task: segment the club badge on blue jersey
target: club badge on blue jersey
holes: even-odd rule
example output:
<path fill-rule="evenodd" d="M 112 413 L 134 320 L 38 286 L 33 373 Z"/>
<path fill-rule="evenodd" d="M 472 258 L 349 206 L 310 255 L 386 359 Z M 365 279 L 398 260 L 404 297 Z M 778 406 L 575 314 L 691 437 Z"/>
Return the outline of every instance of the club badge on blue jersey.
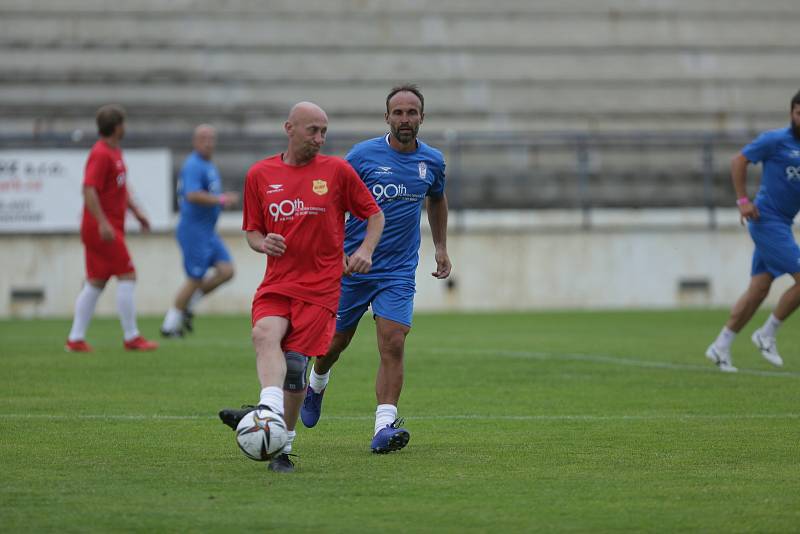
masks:
<path fill-rule="evenodd" d="M 419 177 L 424 181 L 426 181 L 427 175 L 427 166 L 425 162 L 419 162 L 418 165 Z"/>

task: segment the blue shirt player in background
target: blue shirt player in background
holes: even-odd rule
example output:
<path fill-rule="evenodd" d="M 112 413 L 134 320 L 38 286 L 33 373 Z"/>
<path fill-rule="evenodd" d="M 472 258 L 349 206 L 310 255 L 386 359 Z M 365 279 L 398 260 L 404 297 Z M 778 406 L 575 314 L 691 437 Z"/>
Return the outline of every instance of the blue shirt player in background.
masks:
<path fill-rule="evenodd" d="M 385 453 L 401 449 L 408 443 L 410 436 L 397 415 L 397 407 L 403 383 L 403 360 L 405 339 L 411 329 L 415 286 L 415 275 L 419 259 L 421 210 L 425 201 L 435 249 L 436 271 L 430 274 L 439 279 L 447 279 L 452 268 L 446 245 L 448 207 L 445 192 L 445 162 L 441 152 L 418 139 L 417 135 L 424 118 L 424 98 L 417 86 L 408 84 L 393 88 L 387 96 L 385 119 L 391 130 L 388 134 L 356 144 L 346 158 L 369 188 L 385 215 L 385 226 L 382 238 L 374 252 L 372 270 L 366 274 L 356 274 L 343 278 L 335 334 L 326 356 L 317 359 L 311 372 L 306 397 L 300 412 L 304 426 L 313 427 L 320 417 L 323 396 L 331 368 L 350 342 L 365 311 L 371 306 L 375 322 L 380 360 L 376 381 L 377 408 L 371 450 L 376 453 Z M 351 217 L 346 224 L 345 258 L 355 250 L 364 238 L 366 223 Z"/>
<path fill-rule="evenodd" d="M 784 274 L 792 276 L 796 282 L 781 297 L 776 307 L 763 326 L 753 333 L 751 339 L 766 360 L 776 366 L 783 366 L 783 361 L 777 350 L 776 337 L 778 328 L 800 304 L 800 250 L 792 232 L 792 223 L 800 208 L 800 91 L 792 99 L 790 105 L 790 125 L 785 128 L 764 132 L 742 150 L 732 161 L 732 177 L 742 222 L 747 221 L 748 228 L 755 245 L 752 261 L 750 286 L 734 305 L 728 320 L 716 340 L 709 347 L 705 355 L 723 371 L 735 372 L 730 355 L 730 346 L 736 335 L 746 325 L 767 295 L 774 279 Z M 761 186 L 753 202 L 747 197 L 746 182 L 747 164 L 760 162 L 763 166 Z"/>
<path fill-rule="evenodd" d="M 230 254 L 215 229 L 218 217 L 223 208 L 235 205 L 240 198 L 236 192 L 222 192 L 219 172 L 211 160 L 216 146 L 216 131 L 211 125 L 203 124 L 195 128 L 193 138 L 194 151 L 188 156 L 181 170 L 177 189 L 180 217 L 176 232 L 176 237 L 182 251 L 187 280 L 176 295 L 173 307 L 166 314 L 161 330 L 164 337 L 182 337 L 185 330 L 192 331 L 193 309 L 199 300 L 233 277 L 234 271 Z M 212 268 L 215 272 L 206 278 L 206 272 Z"/>

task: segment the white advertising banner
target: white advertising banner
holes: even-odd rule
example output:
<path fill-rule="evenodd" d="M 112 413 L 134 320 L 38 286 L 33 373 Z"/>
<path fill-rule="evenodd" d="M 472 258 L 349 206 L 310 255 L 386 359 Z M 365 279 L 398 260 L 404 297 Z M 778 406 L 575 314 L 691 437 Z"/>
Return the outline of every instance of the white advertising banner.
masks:
<path fill-rule="evenodd" d="M 0 233 L 24 233 L 75 232 L 79 230 L 83 207 L 82 188 L 84 170 L 89 151 L 70 149 L 38 149 L 34 150 L 0 150 Z M 170 152 L 166 149 L 123 149 L 123 157 L 127 167 L 127 183 L 130 194 L 149 218 L 153 230 L 166 230 L 172 227 L 172 169 Z M 138 230 L 138 225 L 129 212 L 125 227 L 129 230 Z"/>

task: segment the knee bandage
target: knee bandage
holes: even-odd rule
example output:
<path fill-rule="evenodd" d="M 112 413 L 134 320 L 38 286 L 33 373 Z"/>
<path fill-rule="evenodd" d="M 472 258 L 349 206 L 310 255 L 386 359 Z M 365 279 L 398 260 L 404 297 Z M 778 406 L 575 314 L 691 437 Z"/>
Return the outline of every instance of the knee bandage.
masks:
<path fill-rule="evenodd" d="M 300 391 L 305 389 L 306 385 L 306 371 L 309 358 L 302 354 L 288 350 L 285 355 L 287 370 L 283 389 L 293 391 Z"/>

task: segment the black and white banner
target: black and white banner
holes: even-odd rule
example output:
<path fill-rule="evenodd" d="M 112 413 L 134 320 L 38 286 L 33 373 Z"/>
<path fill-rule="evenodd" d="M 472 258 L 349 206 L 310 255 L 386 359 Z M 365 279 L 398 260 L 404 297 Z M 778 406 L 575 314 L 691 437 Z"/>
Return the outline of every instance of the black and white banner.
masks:
<path fill-rule="evenodd" d="M 84 170 L 89 151 L 69 149 L 49 149 L 45 150 L 0 150 L 0 233 L 26 233 L 75 232 L 79 230 L 83 207 L 82 188 Z M 171 155 L 167 149 L 123 149 L 123 155 L 127 168 L 127 183 L 130 194 L 148 217 L 154 230 L 168 230 L 172 223 L 172 204 Z M 137 226 L 129 212 L 126 228 L 136 230 Z"/>

